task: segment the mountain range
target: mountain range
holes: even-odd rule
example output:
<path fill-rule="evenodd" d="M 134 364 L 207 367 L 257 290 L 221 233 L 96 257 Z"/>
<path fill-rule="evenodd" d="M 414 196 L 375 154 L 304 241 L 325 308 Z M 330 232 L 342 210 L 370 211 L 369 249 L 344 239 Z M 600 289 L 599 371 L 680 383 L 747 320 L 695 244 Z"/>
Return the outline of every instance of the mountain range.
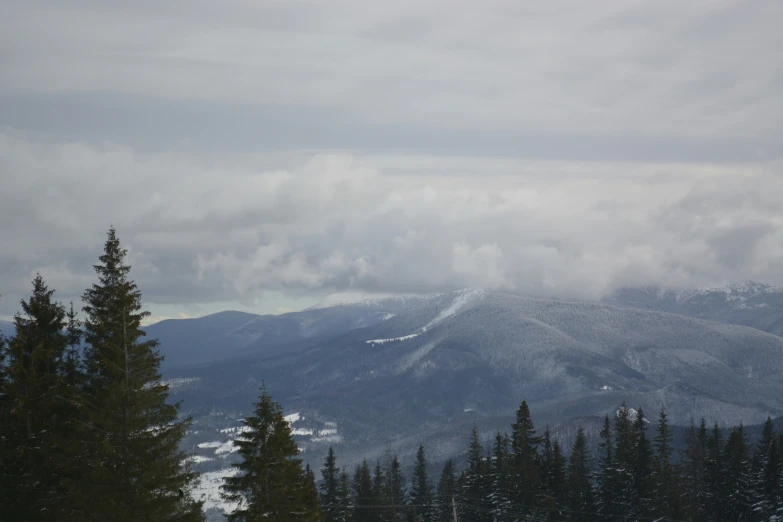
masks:
<path fill-rule="evenodd" d="M 251 316 L 231 312 L 194 320 L 169 321 L 148 327 L 149 335 L 162 340 L 162 352 L 180 362 L 168 365 L 165 374 L 175 385 L 171 392 L 197 420 L 191 443 L 231 442 L 225 434 L 212 441 L 214 431 L 239 426 L 239 419 L 250 409 L 262 380 L 289 412 L 297 414 L 298 441 L 308 459 L 319 460 L 328 443 L 341 445 L 347 461 L 380 454 L 390 448 L 411 457 L 416 444 L 425 442 L 434 461 L 461 453 L 471 426 L 476 423 L 487 437 L 496 429 L 507 429 L 522 398 L 528 401 L 538 424 L 550 424 L 561 437 L 569 438 L 578 422 L 596 433 L 602 416 L 615 410 L 624 400 L 654 416 L 663 405 L 674 423 L 686 425 L 694 414 L 722 424 L 755 423 L 783 414 L 783 338 L 776 334 L 783 294 L 772 287 L 753 286 L 743 293 L 727 288 L 721 301 L 718 291 L 691 294 L 686 300 L 654 289 L 625 289 L 601 303 L 543 300 L 477 290 L 463 290 L 427 298 L 352 303 L 277 316 Z M 179 343 L 175 327 L 202 341 L 195 345 L 200 358 L 214 358 L 207 363 L 187 362 L 188 344 Z M 222 465 L 209 451 L 203 457 L 216 459 L 210 466 Z M 690 313 L 675 313 L 677 303 Z M 215 324 L 225 324 L 222 336 Z"/>
<path fill-rule="evenodd" d="M 462 452 L 471 425 L 477 423 L 484 434 L 507 428 L 520 401 L 526 398 L 538 423 L 550 423 L 563 438 L 573 433 L 577 422 L 597 431 L 600 419 L 624 401 L 653 415 L 663 405 L 675 424 L 686 425 L 694 414 L 722 424 L 754 423 L 783 414 L 783 290 L 754 282 L 710 290 L 674 291 L 650 287 L 622 289 L 598 303 L 534 299 L 470 289 L 429 297 L 391 298 L 321 306 L 277 316 L 224 312 L 197 319 L 167 320 L 147 327 L 148 336 L 160 340 L 165 374 L 175 400 L 183 399 L 183 411 L 196 419 L 187 442 L 198 452 L 202 469 L 221 468 L 230 457 L 231 435 L 254 401 L 262 381 L 294 417 L 295 434 L 308 459 L 318 460 L 328 444 L 343 445 L 346 460 L 379 454 L 389 448 L 410 456 L 416 444 L 425 442 L 434 461 Z M 10 334 L 7 322 L 0 329 Z"/>

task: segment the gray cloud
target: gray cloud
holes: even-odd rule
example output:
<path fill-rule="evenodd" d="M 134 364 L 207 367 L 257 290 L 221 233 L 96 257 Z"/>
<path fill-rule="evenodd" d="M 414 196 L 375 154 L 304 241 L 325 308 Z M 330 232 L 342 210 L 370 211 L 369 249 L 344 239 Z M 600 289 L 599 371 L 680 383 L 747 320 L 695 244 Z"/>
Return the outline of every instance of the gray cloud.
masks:
<path fill-rule="evenodd" d="M 98 255 L 109 220 L 114 222 L 130 252 L 130 260 L 148 303 L 166 306 L 234 302 L 252 304 L 265 291 L 296 298 L 341 291 L 423 293 L 477 285 L 547 297 L 594 298 L 624 284 L 660 284 L 673 287 L 702 286 L 752 278 L 783 284 L 778 268 L 783 260 L 783 229 L 778 200 L 783 186 L 780 164 L 723 166 L 696 164 L 582 163 L 470 157 L 354 155 L 291 155 L 288 169 L 259 169 L 264 158 L 252 156 L 205 162 L 181 153 L 143 154 L 121 145 L 47 141 L 8 130 L 0 136 L 0 170 L 5 184 L 0 199 L 0 219 L 13 225 L 1 230 L 3 285 L 2 313 L 10 314 L 37 269 L 65 296 L 78 295 L 92 280 L 91 265 Z"/>
<path fill-rule="evenodd" d="M 337 0 L 329 3 L 305 2 L 135 2 L 107 9 L 104 2 L 6 1 L 0 9 L 0 62 L 4 71 L 0 84 L 6 125 L 43 131 L 50 124 L 66 132 L 76 130 L 136 145 L 148 134 L 169 142 L 192 136 L 203 146 L 225 145 L 342 148 L 378 147 L 444 151 L 465 146 L 470 154 L 511 154 L 564 159 L 702 160 L 769 160 L 783 137 L 780 63 L 783 38 L 776 22 L 783 17 L 783 4 L 776 1 L 633 2 L 561 0 L 539 7 L 508 0 L 462 5 L 438 1 L 387 4 Z"/>
<path fill-rule="evenodd" d="M 7 0 L 0 5 L 0 211 L 0 316 L 12 314 L 39 269 L 65 299 L 76 298 L 92 280 L 91 268 L 109 222 L 114 222 L 129 249 L 135 275 L 157 315 L 195 314 L 238 305 L 262 310 L 297 307 L 329 292 L 423 293 L 465 286 L 482 286 L 545 296 L 593 298 L 626 284 L 704 286 L 749 278 L 782 284 L 783 226 L 780 215 L 783 127 L 783 64 L 782 2 L 721 0 L 634 2 L 560 0 L 539 5 L 508 0 L 456 4 L 452 2 L 267 1 L 145 0 L 108 5 L 101 1 Z"/>

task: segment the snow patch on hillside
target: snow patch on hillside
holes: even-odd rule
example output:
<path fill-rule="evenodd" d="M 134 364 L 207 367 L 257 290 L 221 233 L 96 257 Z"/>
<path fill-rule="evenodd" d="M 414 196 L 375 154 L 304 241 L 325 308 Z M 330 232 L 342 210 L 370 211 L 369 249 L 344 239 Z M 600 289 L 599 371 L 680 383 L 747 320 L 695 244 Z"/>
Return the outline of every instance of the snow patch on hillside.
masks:
<path fill-rule="evenodd" d="M 424 326 L 423 331 L 454 315 L 474 300 L 483 299 L 488 293 L 487 291 L 478 289 L 463 289 L 454 292 L 454 298 L 451 304 L 440 312 L 436 317 Z"/>
<path fill-rule="evenodd" d="M 290 424 L 292 424 L 304 418 L 302 417 L 301 417 L 299 412 L 295 413 L 294 413 L 284 416 L 284 420 Z"/>
<path fill-rule="evenodd" d="M 416 334 L 411 334 L 404 336 L 394 338 L 384 339 L 367 340 L 366 343 L 371 345 L 380 344 L 384 344 L 389 342 L 404 341 L 414 338 L 420 335 L 420 333 L 414 333 Z"/>
<path fill-rule="evenodd" d="M 224 483 L 224 479 L 235 476 L 239 471 L 234 468 L 226 468 L 211 472 L 202 473 L 196 486 L 193 495 L 195 499 L 204 501 L 204 509 L 216 508 L 222 510 L 226 513 L 231 513 L 238 507 L 238 503 L 227 502 L 222 499 L 220 495 L 220 488 Z"/>

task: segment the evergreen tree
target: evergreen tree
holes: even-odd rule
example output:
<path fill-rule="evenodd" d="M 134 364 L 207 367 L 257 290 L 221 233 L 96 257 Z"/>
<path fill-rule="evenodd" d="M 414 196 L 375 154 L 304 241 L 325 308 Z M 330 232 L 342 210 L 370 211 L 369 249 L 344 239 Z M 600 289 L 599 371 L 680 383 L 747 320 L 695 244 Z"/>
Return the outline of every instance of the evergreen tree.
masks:
<path fill-rule="evenodd" d="M 126 250 L 121 248 L 115 230 L 110 228 L 100 264 L 93 266 L 100 280 L 84 293 L 85 331 L 85 402 L 89 436 L 84 441 L 86 467 L 84 480 L 72 484 L 72 495 L 81 510 L 79 518 L 86 521 L 202 520 L 201 505 L 191 500 L 189 494 L 197 479 L 197 474 L 190 472 L 183 466 L 186 456 L 179 448 L 191 420 L 178 420 L 178 405 L 167 404 L 168 387 L 162 384 L 159 369 L 162 358 L 154 340 L 142 341 L 141 321 L 150 314 L 142 310 L 141 294 L 133 281 L 128 278 L 130 267 L 125 264 Z M 100 492 L 100 502 L 93 502 L 96 492 Z"/>
<path fill-rule="evenodd" d="M 249 522 L 259 520 L 274 521 L 321 521 L 321 515 L 312 470 L 302 468 L 302 460 L 298 458 L 299 450 L 293 439 L 289 423 L 285 420 L 281 406 L 274 401 L 262 385 L 261 394 L 252 414 L 243 420 L 245 431 L 235 441 L 241 461 L 233 465 L 239 471 L 236 476 L 226 478 L 222 494 L 223 500 L 240 504 L 238 508 L 226 517 L 229 522 Z"/>
<path fill-rule="evenodd" d="M 483 449 L 479 439 L 478 427 L 474 425 L 472 430 L 468 454 L 468 468 L 461 477 L 460 484 L 460 515 L 464 518 L 468 518 L 477 522 L 482 522 L 489 520 L 490 506 L 488 495 L 489 485 L 487 463 L 483 455 Z"/>
<path fill-rule="evenodd" d="M 427 470 L 427 463 L 424 448 L 421 444 L 417 450 L 416 461 L 414 467 L 410 493 L 409 497 L 415 522 L 435 522 L 437 515 L 434 504 L 433 489 L 428 477 Z"/>
<path fill-rule="evenodd" d="M 564 518 L 564 508 L 567 504 L 568 483 L 567 478 L 567 460 L 562 451 L 559 441 L 555 440 L 553 444 L 553 460 L 551 470 L 550 488 L 553 497 L 556 510 L 550 513 L 549 518 L 552 520 L 560 520 Z"/>
<path fill-rule="evenodd" d="M 344 467 L 340 474 L 336 495 L 338 508 L 335 514 L 336 515 L 335 522 L 350 522 L 353 509 L 353 502 L 349 478 L 347 471 Z"/>
<path fill-rule="evenodd" d="M 539 460 L 538 449 L 541 440 L 537 435 L 526 400 L 522 402 L 516 414 L 516 421 L 512 426 L 512 450 L 514 455 L 513 490 L 512 501 L 520 507 L 523 511 L 530 512 L 530 506 L 536 506 L 541 503 L 541 478 L 538 464 Z"/>
<path fill-rule="evenodd" d="M 339 477 L 333 448 L 330 445 L 324 465 L 321 471 L 323 479 L 320 488 L 320 503 L 322 511 L 324 514 L 324 522 L 338 522 L 341 510 L 341 507 L 338 498 Z"/>
<path fill-rule="evenodd" d="M 706 477 L 707 455 L 708 449 L 707 445 L 708 435 L 705 421 L 702 417 L 698 430 L 692 420 L 690 426 L 682 459 L 682 476 L 683 480 L 685 505 L 683 507 L 686 516 L 694 522 L 707 521 L 710 511 L 707 498 L 708 490 Z"/>
<path fill-rule="evenodd" d="M 375 510 L 378 500 L 375 496 L 375 490 L 370 470 L 366 460 L 364 460 L 360 466 L 357 466 L 353 479 L 354 507 L 351 518 L 353 522 L 378 522 L 377 513 Z M 378 466 L 378 472 L 381 467 Z"/>
<path fill-rule="evenodd" d="M 589 521 L 594 519 L 596 508 L 591 474 L 592 460 L 584 430 L 581 426 L 578 430 L 569 461 L 567 489 L 568 493 L 568 509 L 571 521 Z"/>
<path fill-rule="evenodd" d="M 510 469 L 512 465 L 508 447 L 509 441 L 507 436 L 497 431 L 490 458 L 489 489 L 489 500 L 490 508 L 494 517 L 498 520 L 507 520 L 510 501 L 509 497 L 510 489 Z"/>
<path fill-rule="evenodd" d="M 781 473 L 779 451 L 772 419 L 768 417 L 762 429 L 762 435 L 755 452 L 753 460 L 752 483 L 754 491 L 753 510 L 755 515 L 763 520 L 767 520 L 775 514 L 776 509 L 780 502 Z"/>
<path fill-rule="evenodd" d="M 611 517 L 618 513 L 616 501 L 617 475 L 615 465 L 614 448 L 613 444 L 611 423 L 608 415 L 605 415 L 604 424 L 600 433 L 599 454 L 599 467 L 597 477 L 597 504 L 598 512 L 607 517 Z"/>
<path fill-rule="evenodd" d="M 624 401 L 615 418 L 614 431 L 615 444 L 614 455 L 613 487 L 614 495 L 614 516 L 631 517 L 637 514 L 638 502 L 637 486 L 636 482 L 637 474 L 636 435 L 629 410 Z"/>
<path fill-rule="evenodd" d="M 448 459 L 444 465 L 438 484 L 437 492 L 438 522 L 451 522 L 453 519 L 453 513 L 452 502 L 456 503 L 457 490 L 454 464 L 452 460 Z"/>
<path fill-rule="evenodd" d="M 81 365 L 81 359 L 80 348 L 82 340 L 81 322 L 77 317 L 72 301 L 66 316 L 67 321 L 65 334 L 67 345 L 62 367 L 62 372 L 66 385 L 72 388 L 75 394 L 78 387 L 83 383 L 84 377 Z"/>
<path fill-rule="evenodd" d="M 673 451 L 672 444 L 672 435 L 669 428 L 667 416 L 663 407 L 659 413 L 659 418 L 657 426 L 657 433 L 654 439 L 655 453 L 653 466 L 654 474 L 652 498 L 653 502 L 653 512 L 655 516 L 664 520 L 677 519 L 681 518 L 680 499 L 676 469 L 671 461 Z"/>
<path fill-rule="evenodd" d="M 13 520 L 18 508 L 13 493 L 17 459 L 16 450 L 15 422 L 12 414 L 13 402 L 5 390 L 10 379 L 7 366 L 8 354 L 8 342 L 0 332 L 0 520 Z"/>
<path fill-rule="evenodd" d="M 709 507 L 710 511 L 707 520 L 718 521 L 724 520 L 725 497 L 721 482 L 724 474 L 723 451 L 723 444 L 721 432 L 716 421 L 707 443 L 707 457 L 705 465 L 705 478 L 707 489 L 705 504 Z"/>
<path fill-rule="evenodd" d="M 405 519 L 406 505 L 405 498 L 406 494 L 405 479 L 400 463 L 396 455 L 390 455 L 387 459 L 386 471 L 383 475 L 383 480 L 384 496 L 389 507 L 386 511 L 383 520 L 387 522 L 399 522 Z"/>
<path fill-rule="evenodd" d="M 64 306 L 52 300 L 53 290 L 49 290 L 41 276 L 37 275 L 33 282 L 33 291 L 29 301 L 21 301 L 23 314 L 17 314 L 14 319 L 16 334 L 9 346 L 8 373 L 10 377 L 4 388 L 12 405 L 12 415 L 9 421 L 10 439 L 14 448 L 12 479 L 9 484 L 11 497 L 17 508 L 16 516 L 25 520 L 66 520 L 72 517 L 66 492 L 59 477 L 67 464 L 69 454 L 75 447 L 66 430 L 72 408 L 63 381 L 63 361 L 67 343 L 63 330 L 66 326 Z"/>
<path fill-rule="evenodd" d="M 635 458 L 633 475 L 634 479 L 634 511 L 639 517 L 650 518 L 652 513 L 655 474 L 653 466 L 653 457 L 652 446 L 646 435 L 647 423 L 640 406 L 634 423 L 635 441 Z"/>
<path fill-rule="evenodd" d="M 749 448 L 743 426 L 741 425 L 732 431 L 725 445 L 723 457 L 724 465 L 721 480 L 721 491 L 724 496 L 725 501 L 724 505 L 723 520 L 728 520 L 740 522 L 753 520 L 753 511 L 752 507 L 753 499 L 750 464 Z"/>

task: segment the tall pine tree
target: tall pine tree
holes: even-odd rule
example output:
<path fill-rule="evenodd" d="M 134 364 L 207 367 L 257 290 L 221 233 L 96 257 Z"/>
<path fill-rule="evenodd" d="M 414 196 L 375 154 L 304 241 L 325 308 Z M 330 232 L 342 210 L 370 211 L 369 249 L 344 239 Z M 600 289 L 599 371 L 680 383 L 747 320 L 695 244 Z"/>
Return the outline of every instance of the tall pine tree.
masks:
<path fill-rule="evenodd" d="M 583 427 L 579 427 L 569 460 L 567 488 L 568 492 L 568 509 L 571 521 L 587 522 L 594 519 L 596 510 L 592 478 L 592 458 Z"/>
<path fill-rule="evenodd" d="M 243 421 L 246 430 L 234 442 L 242 460 L 234 465 L 238 472 L 236 476 L 225 478 L 222 496 L 226 501 L 238 504 L 238 508 L 227 516 L 228 522 L 253 522 L 259 520 L 271 522 L 291 522 L 296 521 L 311 522 L 320 521 L 322 517 L 311 472 L 302 469 L 302 460 L 298 458 L 299 450 L 293 439 L 289 423 L 285 420 L 281 406 L 272 400 L 265 387 L 261 387 L 261 394 L 252 414 Z"/>
<path fill-rule="evenodd" d="M 85 406 L 90 435 L 85 442 L 87 467 L 83 481 L 74 484 L 72 494 L 81 507 L 80 520 L 93 521 L 181 520 L 192 521 L 203 519 L 200 504 L 192 501 L 189 494 L 197 477 L 183 466 L 186 456 L 179 448 L 190 421 L 178 420 L 178 405 L 167 404 L 168 387 L 162 383 L 159 371 L 161 359 L 154 340 L 144 341 L 140 322 L 150 314 L 142 310 L 141 293 L 129 277 L 130 267 L 125 264 L 126 250 L 121 248 L 115 230 L 111 227 L 99 264 L 94 266 L 99 281 L 84 293 L 85 331 L 86 348 L 84 356 L 87 375 L 85 386 Z"/>
<path fill-rule="evenodd" d="M 438 522 L 451 522 L 453 519 L 453 510 L 452 505 L 456 503 L 456 498 L 458 493 L 457 488 L 454 464 L 452 460 L 448 459 L 443 467 L 439 481 L 437 490 Z"/>
<path fill-rule="evenodd" d="M 436 516 L 436 512 L 434 504 L 433 489 L 428 477 L 427 468 L 427 462 L 424 448 L 421 444 L 417 451 L 416 460 L 414 466 L 410 493 L 409 498 L 415 522 L 435 522 Z"/>
<path fill-rule="evenodd" d="M 339 477 L 339 471 L 337 467 L 333 447 L 330 446 L 323 467 L 321 471 L 323 479 L 320 486 L 320 503 L 322 511 L 324 515 L 324 522 L 339 522 L 339 517 L 341 510 L 340 503 L 338 499 Z"/>
<path fill-rule="evenodd" d="M 512 446 L 514 467 L 513 476 L 513 496 L 512 501 L 519 506 L 525 512 L 530 513 L 533 506 L 538 506 L 542 501 L 542 493 L 538 449 L 541 439 L 537 436 L 528 405 L 523 400 L 516 414 L 516 420 L 512 427 Z"/>
<path fill-rule="evenodd" d="M 76 446 L 67 428 L 73 410 L 63 379 L 63 369 L 67 340 L 63 332 L 66 325 L 64 307 L 52 300 L 54 291 L 47 287 L 41 276 L 37 275 L 33 282 L 33 293 L 28 301 L 21 300 L 23 313 L 16 315 L 14 319 L 16 334 L 9 346 L 8 371 L 10 378 L 4 387 L 13 406 L 10 422 L 11 438 L 15 447 L 15 467 L 11 492 L 21 520 L 66 520 L 71 518 L 68 496 L 60 479 L 67 466 L 69 454 Z"/>

